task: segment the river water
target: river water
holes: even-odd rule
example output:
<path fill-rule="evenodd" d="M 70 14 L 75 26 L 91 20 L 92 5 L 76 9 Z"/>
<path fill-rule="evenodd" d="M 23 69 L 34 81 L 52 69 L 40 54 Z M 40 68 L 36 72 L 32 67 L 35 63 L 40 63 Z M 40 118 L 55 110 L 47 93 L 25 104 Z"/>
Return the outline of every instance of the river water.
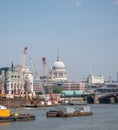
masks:
<path fill-rule="evenodd" d="M 20 109 L 12 109 L 12 111 L 24 113 L 29 112 L 36 115 L 36 120 L 32 121 L 15 122 L 7 123 L 0 123 L 0 130 L 117 130 L 118 128 L 118 104 L 113 105 L 111 104 L 100 104 L 98 105 L 89 105 L 91 108 L 92 113 L 93 111 L 93 115 L 91 116 L 77 117 L 53 118 L 48 118 L 46 117 L 46 113 L 48 110 L 55 109 L 54 107 L 45 107 L 32 109 L 28 110 Z"/>

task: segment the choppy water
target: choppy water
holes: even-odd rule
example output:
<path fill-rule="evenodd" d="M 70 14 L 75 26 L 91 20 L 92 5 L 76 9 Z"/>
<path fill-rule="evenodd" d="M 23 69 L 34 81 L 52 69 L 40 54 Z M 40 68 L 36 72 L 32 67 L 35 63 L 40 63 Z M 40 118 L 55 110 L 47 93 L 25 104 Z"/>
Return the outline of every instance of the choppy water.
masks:
<path fill-rule="evenodd" d="M 117 130 L 118 128 L 118 104 L 114 105 L 106 104 L 98 105 L 90 105 L 92 110 L 93 114 L 92 116 L 80 117 L 61 118 L 47 118 L 46 116 L 46 112 L 53 108 L 38 108 L 30 110 L 22 110 L 18 109 L 14 111 L 20 112 L 29 112 L 36 115 L 36 120 L 32 121 L 17 122 L 5 123 L 0 123 L 0 130 Z M 54 107 L 53 109 L 55 109 Z M 11 110 L 13 111 L 15 110 Z"/>

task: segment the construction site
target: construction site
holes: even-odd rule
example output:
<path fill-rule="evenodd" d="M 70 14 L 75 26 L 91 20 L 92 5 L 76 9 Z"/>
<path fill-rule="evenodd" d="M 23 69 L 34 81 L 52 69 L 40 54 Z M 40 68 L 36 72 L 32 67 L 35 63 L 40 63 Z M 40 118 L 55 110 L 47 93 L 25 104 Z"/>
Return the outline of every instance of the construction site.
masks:
<path fill-rule="evenodd" d="M 71 89 L 73 88 L 72 86 L 73 82 L 67 79 L 67 74 L 64 63 L 61 60 L 61 58 L 59 54 L 58 53 L 57 58 L 52 67 L 52 70 L 49 70 L 46 58 L 42 56 L 43 74 L 44 75 L 40 75 L 39 71 L 34 61 L 32 56 L 28 54 L 28 47 L 25 47 L 23 50 L 21 64 L 19 65 L 14 65 L 13 62 L 12 62 L 10 67 L 8 67 L 0 68 L 0 104 L 10 107 L 19 107 L 23 105 L 28 105 L 36 106 L 58 104 L 59 99 L 61 90 L 65 89 L 66 90 L 70 90 L 70 83 L 71 85 Z M 74 89 L 81 89 L 78 86 L 78 84 L 74 84 Z M 27 64 L 26 61 L 29 60 L 31 64 L 31 66 L 29 65 L 25 65 Z"/>

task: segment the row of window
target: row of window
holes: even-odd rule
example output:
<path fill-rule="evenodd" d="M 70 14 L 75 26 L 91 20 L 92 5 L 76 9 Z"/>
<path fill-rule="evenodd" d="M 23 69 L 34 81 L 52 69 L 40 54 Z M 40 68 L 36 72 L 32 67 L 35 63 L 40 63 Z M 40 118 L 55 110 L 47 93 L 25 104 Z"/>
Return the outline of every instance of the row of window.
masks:
<path fill-rule="evenodd" d="M 55 78 L 60 77 L 64 77 L 64 74 L 62 73 L 54 73 L 54 77 L 57 77 Z"/>
<path fill-rule="evenodd" d="M 20 78 L 20 76 L 15 76 L 17 75 L 13 76 L 15 75 L 11 75 L 11 78 Z"/>

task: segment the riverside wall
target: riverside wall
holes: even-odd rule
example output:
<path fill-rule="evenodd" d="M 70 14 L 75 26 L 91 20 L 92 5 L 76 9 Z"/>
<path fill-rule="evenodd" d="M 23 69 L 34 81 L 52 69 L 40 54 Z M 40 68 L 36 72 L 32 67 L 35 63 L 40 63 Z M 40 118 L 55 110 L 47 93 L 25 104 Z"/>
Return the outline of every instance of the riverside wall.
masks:
<path fill-rule="evenodd" d="M 13 98 L 15 99 L 8 98 L 4 98 L 0 97 L 0 105 L 2 105 L 8 107 L 16 108 L 21 107 L 22 104 L 26 104 L 27 102 L 25 98 Z"/>

